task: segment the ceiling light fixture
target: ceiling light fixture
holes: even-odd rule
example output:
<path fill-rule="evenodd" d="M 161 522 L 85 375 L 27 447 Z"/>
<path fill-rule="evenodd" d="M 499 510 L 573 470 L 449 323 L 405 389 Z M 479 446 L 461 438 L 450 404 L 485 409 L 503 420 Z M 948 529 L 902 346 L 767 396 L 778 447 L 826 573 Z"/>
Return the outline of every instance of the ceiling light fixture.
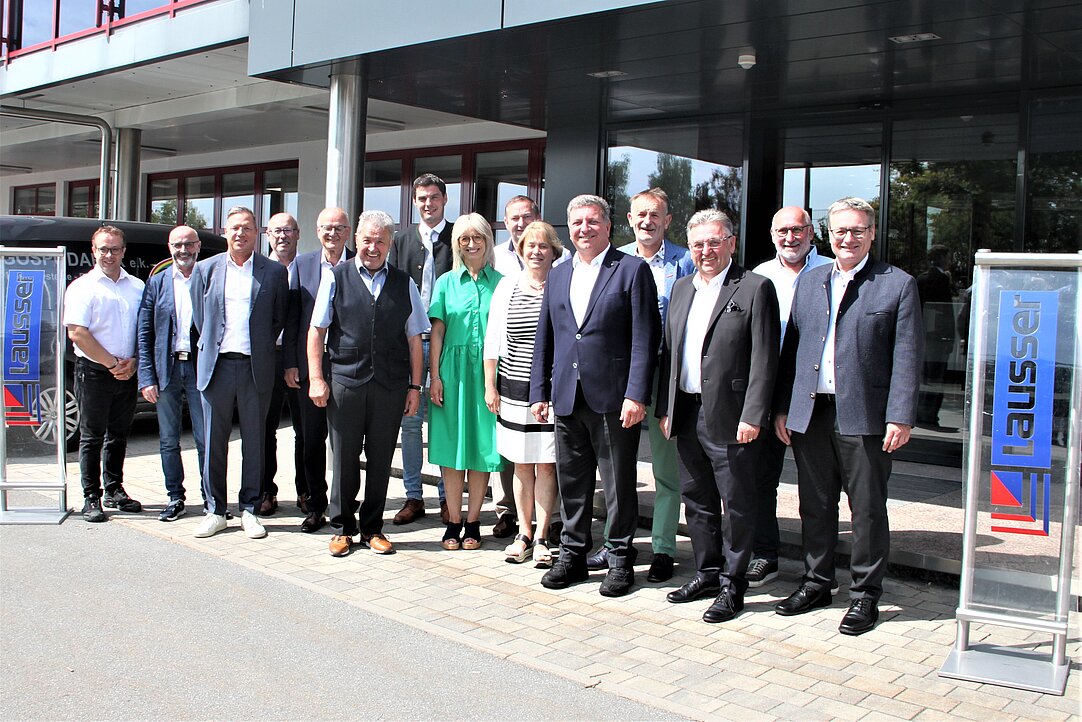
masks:
<path fill-rule="evenodd" d="M 904 35 L 892 36 L 887 39 L 897 44 L 904 44 L 928 41 L 942 39 L 941 36 L 931 32 L 920 33 Z"/>
<path fill-rule="evenodd" d="M 757 64 L 757 59 L 755 53 L 747 53 L 745 54 L 740 54 L 737 61 L 738 66 L 745 70 L 749 70 Z"/>
<path fill-rule="evenodd" d="M 21 174 L 29 173 L 33 171 L 31 167 L 8 164 L 0 164 L 0 173 Z"/>
<path fill-rule="evenodd" d="M 617 70 L 606 70 L 586 74 L 590 77 L 601 79 L 608 79 L 628 75 L 625 72 Z"/>

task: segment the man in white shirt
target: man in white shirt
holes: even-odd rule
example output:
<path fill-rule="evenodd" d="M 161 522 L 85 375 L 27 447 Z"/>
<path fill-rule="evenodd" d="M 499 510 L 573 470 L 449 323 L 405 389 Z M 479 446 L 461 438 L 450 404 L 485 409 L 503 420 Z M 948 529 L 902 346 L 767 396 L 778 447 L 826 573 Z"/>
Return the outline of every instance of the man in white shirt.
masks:
<path fill-rule="evenodd" d="M 85 500 L 81 515 L 89 522 L 107 521 L 102 505 L 131 513 L 140 513 L 143 505 L 128 496 L 122 485 L 126 444 L 136 404 L 136 324 L 144 283 L 121 268 L 126 248 L 123 231 L 107 224 L 96 231 L 91 240 L 95 268 L 69 284 L 64 301 L 64 323 L 75 350 L 75 389 L 80 415 L 80 439 L 79 450 L 81 481 Z"/>
<path fill-rule="evenodd" d="M 781 208 L 773 217 L 770 233 L 777 256 L 755 267 L 754 272 L 771 280 L 778 298 L 781 339 L 782 343 L 798 278 L 806 271 L 830 263 L 831 259 L 819 255 L 813 243 L 814 230 L 810 216 L 803 208 L 791 206 Z M 778 551 L 780 539 L 776 510 L 778 489 L 786 447 L 774 433 L 766 433 L 759 436 L 760 449 L 757 476 L 758 500 L 753 557 L 746 576 L 750 587 L 757 588 L 776 579 L 778 575 Z"/>
<path fill-rule="evenodd" d="M 187 226 L 178 226 L 169 233 L 168 244 L 173 264 L 149 279 L 142 297 L 138 319 L 138 384 L 143 398 L 157 407 L 161 463 L 169 502 L 159 515 L 159 521 L 170 522 L 184 515 L 186 494 L 180 448 L 183 397 L 186 401 L 192 423 L 192 433 L 197 452 L 201 477 L 205 459 L 202 397 L 197 388 L 191 293 L 191 277 L 200 249 L 200 240 L 195 230 Z"/>
<path fill-rule="evenodd" d="M 210 537 L 226 528 L 228 447 L 235 407 L 240 421 L 242 468 L 239 495 L 242 527 L 249 538 L 262 538 L 267 533 L 254 512 L 260 498 L 264 460 L 265 423 L 274 381 L 276 340 L 284 327 L 288 306 L 288 275 L 285 267 L 254 251 L 259 230 L 253 212 L 239 206 L 229 211 L 224 229 L 228 251 L 198 263 L 192 280 L 193 322 L 198 332 L 197 385 L 203 394 L 206 443 L 204 491 L 208 501 L 208 514 L 195 530 L 195 537 Z"/>

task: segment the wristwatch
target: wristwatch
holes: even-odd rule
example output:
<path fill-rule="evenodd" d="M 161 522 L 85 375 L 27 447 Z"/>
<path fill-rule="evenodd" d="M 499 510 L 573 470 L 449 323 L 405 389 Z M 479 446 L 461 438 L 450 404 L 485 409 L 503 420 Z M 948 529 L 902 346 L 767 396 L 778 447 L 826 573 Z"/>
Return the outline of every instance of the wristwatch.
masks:
<path fill-rule="evenodd" d="M 408 384 L 408 389 L 411 390 L 421 391 L 422 389 L 423 388 L 419 385 L 410 383 L 412 384 Z"/>

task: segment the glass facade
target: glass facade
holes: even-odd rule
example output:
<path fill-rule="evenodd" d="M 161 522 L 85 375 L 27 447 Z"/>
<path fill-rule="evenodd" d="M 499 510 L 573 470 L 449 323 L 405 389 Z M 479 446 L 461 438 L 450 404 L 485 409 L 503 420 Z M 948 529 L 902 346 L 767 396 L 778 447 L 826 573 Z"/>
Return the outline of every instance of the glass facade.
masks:
<path fill-rule="evenodd" d="M 13 215 L 41 215 L 52 216 L 56 214 L 56 188 L 54 183 L 17 187 L 13 189 Z"/>

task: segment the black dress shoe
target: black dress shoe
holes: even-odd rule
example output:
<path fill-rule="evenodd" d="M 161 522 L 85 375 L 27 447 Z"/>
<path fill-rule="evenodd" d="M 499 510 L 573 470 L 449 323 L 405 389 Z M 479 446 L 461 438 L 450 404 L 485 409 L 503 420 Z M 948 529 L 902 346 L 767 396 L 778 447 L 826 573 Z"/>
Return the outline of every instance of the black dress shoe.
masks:
<path fill-rule="evenodd" d="M 792 616 L 802 614 L 820 608 L 830 606 L 832 599 L 830 588 L 816 590 L 807 584 L 803 584 L 786 599 L 775 606 L 776 613 L 783 616 Z"/>
<path fill-rule="evenodd" d="M 676 590 L 667 594 L 667 600 L 674 604 L 690 602 L 708 596 L 716 596 L 721 590 L 717 577 L 711 580 L 702 575 L 698 574 L 688 582 Z"/>
<path fill-rule="evenodd" d="M 674 561 L 672 557 L 666 554 L 660 553 L 655 555 L 648 572 L 647 581 L 657 583 L 667 581 L 673 577 Z"/>
<path fill-rule="evenodd" d="M 302 532 L 307 533 L 314 533 L 323 527 L 326 522 L 325 518 L 321 512 L 310 512 L 302 522 L 300 527 Z"/>
<path fill-rule="evenodd" d="M 609 569 L 605 578 L 600 585 L 599 592 L 602 596 L 611 597 L 618 597 L 623 596 L 629 593 L 634 583 L 634 573 L 632 568 L 628 567 L 614 567 Z"/>
<path fill-rule="evenodd" d="M 851 601 L 850 608 L 844 616 L 839 626 L 839 632 L 846 635 L 854 636 L 862 634 L 874 628 L 878 620 L 879 615 L 876 601 L 870 598 L 859 598 Z"/>
<path fill-rule="evenodd" d="M 558 559 L 553 565 L 543 576 L 541 580 L 542 586 L 549 589 L 563 589 L 577 583 L 587 581 L 589 577 L 587 567 L 580 565 L 574 565 L 562 559 Z"/>
<path fill-rule="evenodd" d="M 730 586 L 722 590 L 713 603 L 703 614 L 703 621 L 710 623 L 720 623 L 728 621 L 736 617 L 744 608 L 743 597 L 735 593 Z"/>
<path fill-rule="evenodd" d="M 590 571 L 598 571 L 608 569 L 608 559 L 610 550 L 607 546 L 603 546 L 586 558 L 586 569 Z"/>

